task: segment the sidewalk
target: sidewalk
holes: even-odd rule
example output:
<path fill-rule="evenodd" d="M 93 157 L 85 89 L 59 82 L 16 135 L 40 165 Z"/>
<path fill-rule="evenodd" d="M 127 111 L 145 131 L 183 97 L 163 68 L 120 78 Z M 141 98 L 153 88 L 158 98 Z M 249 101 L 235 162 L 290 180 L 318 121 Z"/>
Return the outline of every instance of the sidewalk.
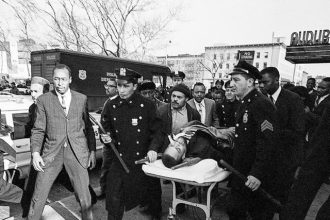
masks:
<path fill-rule="evenodd" d="M 73 194 L 71 196 L 56 202 L 54 202 L 46 206 L 44 213 L 45 217 L 43 220 L 80 220 L 80 208 Z M 305 220 L 314 220 L 316 216 L 318 210 L 328 197 L 330 193 L 330 185 L 323 184 L 315 198 L 307 215 Z M 163 192 L 162 199 L 163 209 L 162 216 L 162 220 L 166 220 L 171 202 L 172 189 L 171 184 L 162 186 Z M 205 215 L 200 209 L 195 207 L 189 206 L 183 214 L 175 216 L 177 220 L 205 219 Z M 228 217 L 224 209 L 225 201 L 225 196 L 223 195 L 218 202 L 215 207 L 212 214 L 212 220 L 228 220 Z M 105 200 L 100 200 L 93 206 L 94 220 L 103 220 L 107 218 L 107 212 L 105 209 Z M 123 219 L 126 220 L 144 220 L 148 219 L 148 217 L 140 213 L 136 208 L 130 211 L 125 213 Z M 0 219 L 2 219 L 9 215 L 9 210 L 4 206 L 0 206 Z M 22 220 L 22 218 L 18 216 L 14 216 L 16 220 Z M 96 193 L 99 193 L 100 188 L 95 188 Z M 219 188 L 224 188 L 224 184 L 220 184 Z M 278 220 L 278 216 L 274 216 L 274 220 Z"/>

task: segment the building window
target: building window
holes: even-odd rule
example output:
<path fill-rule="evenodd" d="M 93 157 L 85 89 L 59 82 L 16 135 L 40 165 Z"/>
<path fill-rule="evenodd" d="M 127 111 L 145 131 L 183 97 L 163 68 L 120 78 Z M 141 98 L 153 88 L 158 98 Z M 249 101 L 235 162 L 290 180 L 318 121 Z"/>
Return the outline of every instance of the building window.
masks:
<path fill-rule="evenodd" d="M 257 69 L 258 67 L 259 69 L 259 63 L 257 61 L 255 65 Z"/>
<path fill-rule="evenodd" d="M 217 55 L 215 54 L 214 53 L 214 58 L 212 59 L 216 60 L 217 59 Z"/>
<path fill-rule="evenodd" d="M 227 63 L 226 65 L 226 69 L 229 69 L 229 64 Z"/>
<path fill-rule="evenodd" d="M 238 53 L 234 53 L 234 59 L 237 59 L 238 57 Z"/>
<path fill-rule="evenodd" d="M 217 67 L 217 66 L 216 62 L 213 62 L 213 69 L 216 69 Z"/>
<path fill-rule="evenodd" d="M 265 53 L 264 57 L 267 58 L 268 58 L 268 52 L 265 52 Z"/>
<path fill-rule="evenodd" d="M 219 69 L 222 69 L 223 67 L 222 63 L 219 64 Z"/>
<path fill-rule="evenodd" d="M 267 68 L 267 62 L 264 62 L 263 67 L 263 68 Z"/>
<path fill-rule="evenodd" d="M 260 52 L 257 52 L 256 57 L 256 58 L 260 58 Z"/>
<path fill-rule="evenodd" d="M 227 56 L 227 60 L 230 60 L 230 53 L 228 53 Z"/>
<path fill-rule="evenodd" d="M 224 54 L 220 54 L 220 60 L 224 60 Z"/>

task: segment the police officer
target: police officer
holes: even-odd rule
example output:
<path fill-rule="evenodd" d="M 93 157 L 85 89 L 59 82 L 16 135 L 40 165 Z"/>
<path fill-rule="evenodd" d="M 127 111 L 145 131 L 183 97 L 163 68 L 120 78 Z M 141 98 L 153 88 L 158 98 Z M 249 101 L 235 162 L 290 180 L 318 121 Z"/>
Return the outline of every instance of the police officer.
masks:
<path fill-rule="evenodd" d="M 217 105 L 217 114 L 219 119 L 219 123 L 220 127 L 234 127 L 235 125 L 235 113 L 238 107 L 239 103 L 239 102 L 233 92 L 233 88 L 230 84 L 231 81 L 227 81 L 225 84 L 225 96 L 226 98 L 224 102 Z"/>
<path fill-rule="evenodd" d="M 173 71 L 175 72 L 171 72 L 171 76 L 172 82 L 173 87 L 179 84 L 182 84 L 185 77 L 185 76 L 184 72 L 180 71 Z M 171 100 L 171 88 L 167 89 L 166 89 L 165 93 L 165 97 L 164 101 L 167 103 L 169 103 Z"/>
<path fill-rule="evenodd" d="M 260 77 L 257 69 L 244 61 L 240 61 L 230 74 L 233 87 L 234 94 L 238 97 L 241 102 L 236 113 L 235 122 L 235 134 L 233 154 L 233 167 L 247 177 L 247 182 L 240 180 L 237 176 L 233 176 L 231 183 L 232 188 L 229 211 L 228 213 L 231 220 L 247 218 L 247 212 L 254 219 L 263 219 L 267 220 L 272 219 L 273 212 L 268 206 L 269 204 L 258 195 L 258 188 L 261 186 L 264 190 L 269 190 L 269 184 L 272 171 L 271 167 L 272 151 L 272 147 L 274 144 L 274 133 L 275 127 L 274 123 L 275 117 L 275 108 L 269 100 L 255 89 L 254 84 L 254 80 Z"/>
<path fill-rule="evenodd" d="M 150 179 L 143 172 L 140 165 L 136 165 L 135 161 L 140 159 L 147 155 L 151 163 L 157 159 L 157 152 L 160 146 L 161 136 L 160 130 L 161 124 L 160 120 L 156 115 L 156 106 L 149 100 L 136 93 L 138 80 L 141 75 L 133 70 L 125 68 L 115 69 L 117 79 L 116 79 L 119 96 L 113 100 L 106 103 L 102 113 L 103 117 L 101 122 L 103 127 L 109 134 L 100 136 L 104 143 L 113 142 L 123 160 L 129 168 L 130 172 L 126 173 L 118 159 L 114 157 L 111 162 L 107 178 L 106 201 L 106 208 L 108 212 L 108 220 L 116 219 L 122 219 L 124 211 L 131 210 L 140 204 L 144 203 L 148 194 L 146 186 Z M 151 209 L 154 218 L 159 219 L 161 210 L 161 201 L 153 201 Z M 159 200 L 162 196 L 158 196 Z"/>

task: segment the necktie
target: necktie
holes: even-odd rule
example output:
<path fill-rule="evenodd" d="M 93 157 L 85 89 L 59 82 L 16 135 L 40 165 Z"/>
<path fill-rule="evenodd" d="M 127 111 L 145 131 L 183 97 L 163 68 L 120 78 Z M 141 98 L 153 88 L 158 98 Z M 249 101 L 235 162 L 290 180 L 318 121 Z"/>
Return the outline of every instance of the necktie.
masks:
<path fill-rule="evenodd" d="M 62 100 L 62 103 L 61 103 L 63 110 L 65 113 L 66 114 L 67 114 L 66 110 L 66 106 L 65 97 L 64 95 L 61 96 Z"/>
<path fill-rule="evenodd" d="M 200 103 L 198 103 L 199 108 L 198 111 L 200 114 L 201 116 L 202 114 L 202 110 L 203 112 L 202 108 L 202 104 Z"/>
<path fill-rule="evenodd" d="M 270 95 L 270 100 L 273 101 L 271 102 L 275 104 L 274 97 L 273 99 L 272 95 Z"/>
<path fill-rule="evenodd" d="M 61 96 L 62 100 L 62 103 L 61 103 L 63 110 L 66 116 L 67 114 L 66 107 L 65 96 L 63 95 Z M 64 147 L 67 147 L 67 141 L 64 142 Z"/>

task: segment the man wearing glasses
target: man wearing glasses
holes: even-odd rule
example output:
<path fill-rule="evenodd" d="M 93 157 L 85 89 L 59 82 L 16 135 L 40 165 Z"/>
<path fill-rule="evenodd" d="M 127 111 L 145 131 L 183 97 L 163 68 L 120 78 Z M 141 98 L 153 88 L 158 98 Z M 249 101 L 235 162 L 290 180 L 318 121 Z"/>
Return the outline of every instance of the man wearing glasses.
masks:
<path fill-rule="evenodd" d="M 100 194 L 99 199 L 103 198 L 105 197 L 106 187 L 106 179 L 110 163 L 107 161 L 110 161 L 112 152 L 107 145 L 103 145 L 103 154 L 101 171 L 100 178 L 101 196 Z M 108 102 L 114 99 L 118 96 L 118 93 L 116 80 L 116 76 L 114 73 L 114 75 L 110 77 L 105 85 L 104 84 L 105 91 L 109 98 L 105 101 L 103 108 L 103 109 L 107 102 Z M 103 113 L 101 116 L 101 122 L 104 117 Z"/>

